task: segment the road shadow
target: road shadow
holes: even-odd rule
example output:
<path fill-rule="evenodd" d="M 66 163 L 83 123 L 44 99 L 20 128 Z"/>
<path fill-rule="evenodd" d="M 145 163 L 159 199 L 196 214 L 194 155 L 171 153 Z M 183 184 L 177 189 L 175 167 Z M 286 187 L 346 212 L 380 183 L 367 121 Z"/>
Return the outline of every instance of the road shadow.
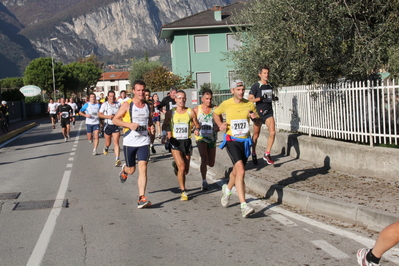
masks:
<path fill-rule="evenodd" d="M 283 199 L 284 192 L 284 188 L 289 185 L 298 182 L 306 181 L 309 178 L 315 176 L 319 174 L 324 174 L 322 175 L 328 174 L 330 169 L 331 169 L 330 164 L 330 160 L 329 156 L 325 156 L 324 163 L 323 167 L 298 170 L 292 172 L 290 177 L 282 180 L 277 183 L 272 185 L 268 190 L 264 198 L 269 199 L 274 195 L 272 194 L 277 193 L 277 203 L 281 204 Z"/>

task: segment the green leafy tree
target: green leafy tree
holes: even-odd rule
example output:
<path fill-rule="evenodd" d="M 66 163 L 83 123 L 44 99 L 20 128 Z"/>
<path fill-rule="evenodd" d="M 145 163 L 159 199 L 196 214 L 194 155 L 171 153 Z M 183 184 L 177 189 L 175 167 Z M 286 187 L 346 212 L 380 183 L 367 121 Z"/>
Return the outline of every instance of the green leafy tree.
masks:
<path fill-rule="evenodd" d="M 25 70 L 24 75 L 24 83 L 28 85 L 35 85 L 39 87 L 46 92 L 49 98 L 52 98 L 54 92 L 53 83 L 52 60 L 51 56 L 46 58 L 39 58 L 32 60 Z M 63 64 L 60 62 L 54 62 L 54 66 L 55 88 L 57 90 L 63 90 L 64 77 Z"/>
<path fill-rule="evenodd" d="M 22 77 L 10 77 L 12 78 L 8 78 L 2 79 L 0 81 L 0 88 L 12 89 L 16 88 L 20 88 L 24 86 L 23 79 Z"/>
<path fill-rule="evenodd" d="M 8 90 L 1 93 L 2 99 L 6 101 L 21 101 L 25 99 L 25 96 L 21 93 L 19 89 L 10 89 L 12 90 Z"/>
<path fill-rule="evenodd" d="M 250 83 L 257 80 L 257 67 L 267 64 L 271 67 L 270 77 L 271 81 L 278 85 L 308 84 L 322 82 L 335 82 L 337 78 L 344 77 L 356 80 L 367 78 L 371 75 L 376 73 L 387 64 L 389 57 L 388 52 L 391 46 L 398 42 L 399 15 L 399 2 L 395 1 L 369 0 L 357 0 L 353 1 L 301 0 L 284 1 L 274 0 L 256 0 L 248 2 L 245 8 L 234 18 L 234 22 L 245 26 L 235 28 L 236 32 L 236 38 L 242 41 L 243 45 L 239 51 L 233 51 L 226 54 L 226 58 L 232 61 L 240 78 Z"/>
<path fill-rule="evenodd" d="M 147 61 L 142 59 L 140 60 L 133 60 L 132 63 L 132 69 L 129 76 L 130 83 L 133 84 L 135 80 L 142 79 L 144 79 L 144 74 L 153 70 L 161 66 L 160 62 L 152 61 Z"/>
<path fill-rule="evenodd" d="M 80 92 L 87 91 L 87 93 L 90 93 L 93 87 L 94 87 L 101 76 L 102 71 L 96 64 L 92 63 L 84 63 L 74 62 L 64 66 L 65 78 L 65 88 L 64 95 L 68 95 L 68 93 L 72 92 L 76 94 Z"/>
<path fill-rule="evenodd" d="M 153 91 L 160 91 L 169 90 L 171 86 L 176 86 L 180 85 L 182 79 L 179 75 L 174 75 L 168 68 L 161 66 L 157 67 L 151 71 L 147 72 L 143 75 L 143 79 L 145 82 L 148 88 Z"/>

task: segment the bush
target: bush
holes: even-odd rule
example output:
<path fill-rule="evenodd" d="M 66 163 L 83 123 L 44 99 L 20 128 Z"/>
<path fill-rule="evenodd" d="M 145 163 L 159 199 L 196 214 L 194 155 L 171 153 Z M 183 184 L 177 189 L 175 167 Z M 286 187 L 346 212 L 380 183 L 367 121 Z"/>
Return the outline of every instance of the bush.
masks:
<path fill-rule="evenodd" d="M 1 93 L 2 97 L 3 100 L 8 101 L 21 101 L 25 99 L 25 96 L 21 93 L 19 89 L 11 89 L 13 90 L 8 90 Z"/>

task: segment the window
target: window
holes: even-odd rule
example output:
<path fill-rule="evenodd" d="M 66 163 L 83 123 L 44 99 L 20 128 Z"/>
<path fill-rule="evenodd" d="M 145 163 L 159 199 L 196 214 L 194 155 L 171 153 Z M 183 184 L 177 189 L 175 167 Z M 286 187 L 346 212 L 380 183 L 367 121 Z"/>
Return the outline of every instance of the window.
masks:
<path fill-rule="evenodd" d="M 233 34 L 227 34 L 227 51 L 235 51 L 239 50 L 240 46 L 242 46 L 242 45 L 241 41 L 237 40 Z"/>
<path fill-rule="evenodd" d="M 230 86 L 234 80 L 238 79 L 236 72 L 237 71 L 232 70 L 230 71 L 228 71 L 228 80 L 229 88 Z"/>
<path fill-rule="evenodd" d="M 209 72 L 200 72 L 196 73 L 196 79 L 197 89 L 200 89 L 202 84 L 207 83 L 211 83 L 211 73 Z"/>
<path fill-rule="evenodd" d="M 199 36 L 194 36 L 194 44 L 195 52 L 198 53 L 205 52 L 209 52 L 209 36 L 207 35 L 201 35 Z"/>

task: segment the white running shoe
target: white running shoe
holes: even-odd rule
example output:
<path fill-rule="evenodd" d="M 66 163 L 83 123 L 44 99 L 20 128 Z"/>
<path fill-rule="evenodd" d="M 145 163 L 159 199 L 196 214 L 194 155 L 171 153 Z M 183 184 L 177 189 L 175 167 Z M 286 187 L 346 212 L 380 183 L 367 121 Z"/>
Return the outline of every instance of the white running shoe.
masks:
<path fill-rule="evenodd" d="M 93 149 L 92 155 L 97 155 L 96 149 Z"/>
<path fill-rule="evenodd" d="M 249 216 L 255 212 L 254 209 L 247 204 L 246 203 L 245 207 L 241 208 L 242 217 L 245 218 L 249 217 Z"/>
<path fill-rule="evenodd" d="M 223 194 L 221 199 L 221 203 L 223 207 L 227 207 L 229 203 L 229 199 L 232 193 L 231 190 L 229 194 L 226 193 L 227 185 L 228 184 L 224 184 L 222 187 L 222 192 Z"/>

